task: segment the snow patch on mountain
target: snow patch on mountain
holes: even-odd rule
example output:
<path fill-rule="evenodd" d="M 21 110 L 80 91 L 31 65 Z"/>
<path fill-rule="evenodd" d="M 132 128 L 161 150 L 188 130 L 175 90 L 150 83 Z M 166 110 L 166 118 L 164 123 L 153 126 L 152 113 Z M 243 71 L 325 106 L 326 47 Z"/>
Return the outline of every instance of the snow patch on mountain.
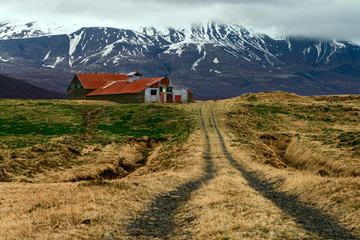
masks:
<path fill-rule="evenodd" d="M 204 60 L 207 54 L 207 52 L 205 50 L 205 44 L 203 43 L 201 43 L 197 45 L 197 49 L 199 54 L 201 54 L 203 51 L 203 56 L 202 56 L 192 65 L 191 70 L 193 71 L 197 71 L 196 68 L 199 64 L 200 62 Z"/>
<path fill-rule="evenodd" d="M 55 69 L 54 68 L 65 59 L 65 57 L 57 57 L 54 63 L 50 65 L 47 65 L 43 64 L 43 67 L 51 68 Z"/>
<path fill-rule="evenodd" d="M 210 69 L 209 72 L 213 72 L 219 74 L 221 74 L 221 71 Z"/>
<path fill-rule="evenodd" d="M 0 61 L 4 62 L 8 62 L 12 59 L 5 59 L 0 56 Z"/>
<path fill-rule="evenodd" d="M 47 60 L 49 58 L 51 51 L 52 50 L 50 50 L 43 59 L 43 61 Z"/>
<path fill-rule="evenodd" d="M 106 46 L 102 52 L 102 56 L 101 57 L 103 58 L 109 55 L 113 50 L 116 43 L 112 43 L 112 44 Z"/>
<path fill-rule="evenodd" d="M 303 53 L 304 56 L 309 54 L 311 51 L 311 47 L 307 47 L 309 48 L 305 48 L 302 53 Z"/>
<path fill-rule="evenodd" d="M 174 55 L 178 55 L 176 56 L 181 57 L 182 53 L 185 51 L 185 47 L 188 45 L 186 43 L 180 42 L 182 43 L 177 43 L 170 45 L 166 51 L 164 51 L 165 54 Z"/>
<path fill-rule="evenodd" d="M 84 35 L 84 30 L 83 32 L 82 30 L 80 34 L 75 34 L 69 35 L 70 40 L 69 49 L 69 56 L 72 56 L 76 49 L 78 45 L 82 38 L 83 33 Z"/>

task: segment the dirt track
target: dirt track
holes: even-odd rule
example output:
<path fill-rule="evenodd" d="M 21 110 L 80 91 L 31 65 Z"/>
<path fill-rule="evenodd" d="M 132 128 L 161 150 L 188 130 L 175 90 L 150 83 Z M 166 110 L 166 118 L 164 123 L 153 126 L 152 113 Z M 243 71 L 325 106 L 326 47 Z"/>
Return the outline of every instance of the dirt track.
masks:
<path fill-rule="evenodd" d="M 127 232 L 128 238 L 145 239 L 151 239 L 155 238 L 166 239 L 187 239 L 191 238 L 190 233 L 182 230 L 183 227 L 190 224 L 193 218 L 175 219 L 175 215 L 178 214 L 179 207 L 187 202 L 190 198 L 192 193 L 201 187 L 201 186 L 214 177 L 213 161 L 211 155 L 210 143 L 208 133 L 204 121 L 201 107 L 199 111 L 200 118 L 206 141 L 205 151 L 203 157 L 206 165 L 203 176 L 197 180 L 190 181 L 184 184 L 177 186 L 175 190 L 158 195 L 151 203 L 144 212 L 139 213 L 138 217 L 134 219 L 129 223 L 127 224 L 128 228 Z M 124 239 L 124 235 L 120 238 L 115 237 L 113 238 L 105 238 L 108 239 Z"/>
<path fill-rule="evenodd" d="M 211 149 L 216 147 L 221 149 L 223 155 L 227 160 L 246 180 L 251 188 L 257 191 L 265 198 L 269 200 L 288 216 L 295 220 L 296 224 L 307 232 L 309 237 L 305 239 L 313 239 L 313 235 L 317 239 L 359 239 L 342 226 L 334 219 L 318 210 L 315 206 L 301 201 L 295 196 L 276 190 L 274 183 L 261 179 L 258 173 L 250 170 L 240 159 L 235 159 L 227 149 L 227 145 L 219 129 L 213 112 L 211 108 L 207 125 L 200 107 L 199 111 L 200 120 L 205 138 L 205 150 L 203 158 L 206 164 L 203 175 L 200 179 L 191 181 L 178 186 L 172 191 L 159 195 L 152 200 L 145 211 L 141 212 L 127 224 L 127 235 L 119 237 L 113 236 L 105 239 L 193 239 L 192 233 L 183 229 L 188 229 L 194 218 L 178 218 L 181 207 L 187 203 L 195 192 L 215 176 L 214 163 L 214 159 L 211 155 Z M 214 131 L 210 137 L 217 138 L 217 142 L 210 141 L 209 132 Z M 196 229 L 196 226 L 191 227 Z"/>

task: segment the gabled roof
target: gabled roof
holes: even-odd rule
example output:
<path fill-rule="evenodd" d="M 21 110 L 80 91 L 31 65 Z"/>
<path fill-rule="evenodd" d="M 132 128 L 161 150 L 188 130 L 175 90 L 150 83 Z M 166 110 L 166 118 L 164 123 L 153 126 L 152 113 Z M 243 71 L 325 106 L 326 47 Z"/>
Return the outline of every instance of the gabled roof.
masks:
<path fill-rule="evenodd" d="M 95 90 L 85 96 L 107 95 L 125 94 L 128 93 L 138 93 L 149 87 L 165 78 L 163 77 L 158 77 L 160 78 L 155 78 L 139 79 L 135 81 L 131 82 L 129 82 L 126 80 L 118 80 L 110 81 L 106 82 L 100 86 Z"/>
<path fill-rule="evenodd" d="M 98 88 L 105 83 L 111 81 L 123 80 L 127 80 L 130 78 L 126 75 L 124 74 L 120 74 L 100 73 L 82 73 L 80 74 L 76 74 L 77 77 L 80 81 L 84 88 L 85 89 L 96 89 Z"/>

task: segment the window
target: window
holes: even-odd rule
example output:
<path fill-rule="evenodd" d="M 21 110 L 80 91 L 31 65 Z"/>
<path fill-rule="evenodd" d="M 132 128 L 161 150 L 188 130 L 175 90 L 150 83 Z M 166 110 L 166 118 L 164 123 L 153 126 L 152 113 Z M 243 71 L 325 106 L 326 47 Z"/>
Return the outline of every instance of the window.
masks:
<path fill-rule="evenodd" d="M 171 87 L 167 87 L 166 92 L 172 92 L 172 87 L 170 86 Z"/>
<path fill-rule="evenodd" d="M 79 84 L 78 82 L 78 88 L 82 87 L 81 86 L 80 82 Z"/>
<path fill-rule="evenodd" d="M 157 90 L 151 90 L 151 95 L 157 95 Z"/>
<path fill-rule="evenodd" d="M 72 90 L 73 89 L 75 88 L 75 84 L 73 82 L 71 85 Z"/>

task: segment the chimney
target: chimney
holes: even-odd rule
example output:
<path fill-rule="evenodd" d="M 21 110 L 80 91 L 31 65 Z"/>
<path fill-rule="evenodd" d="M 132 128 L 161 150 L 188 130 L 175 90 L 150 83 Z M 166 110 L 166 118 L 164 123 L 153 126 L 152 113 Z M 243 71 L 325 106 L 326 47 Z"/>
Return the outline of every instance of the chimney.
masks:
<path fill-rule="evenodd" d="M 139 78 L 143 75 L 137 72 L 132 72 L 126 75 L 130 78 L 129 79 L 128 82 L 130 83 L 135 81 L 139 79 L 141 79 Z"/>

